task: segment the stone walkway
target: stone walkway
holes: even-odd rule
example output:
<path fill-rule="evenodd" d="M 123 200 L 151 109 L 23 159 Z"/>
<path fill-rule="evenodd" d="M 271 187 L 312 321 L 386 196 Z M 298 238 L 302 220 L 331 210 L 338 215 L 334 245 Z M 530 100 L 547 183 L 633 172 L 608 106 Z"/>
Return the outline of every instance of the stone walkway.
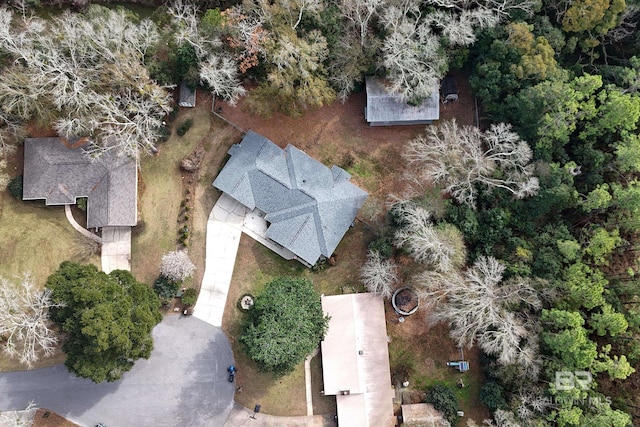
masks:
<path fill-rule="evenodd" d="M 101 255 L 101 266 L 103 271 L 107 274 L 116 269 L 131 271 L 131 227 L 103 227 L 101 231 L 102 238 L 92 233 L 77 223 L 72 214 L 70 205 L 65 205 L 65 214 L 68 221 L 72 226 L 85 237 L 102 244 Z"/>
<path fill-rule="evenodd" d="M 107 274 L 116 269 L 131 271 L 131 227 L 102 227 L 102 249 L 101 253 L 102 270 Z"/>
<path fill-rule="evenodd" d="M 78 224 L 74 217 L 73 217 L 71 209 L 71 205 L 66 204 L 65 207 L 65 214 L 68 221 L 74 229 L 81 233 L 84 236 L 90 239 L 99 243 L 102 243 L 102 239 L 98 236 L 90 232 L 85 228 Z"/>

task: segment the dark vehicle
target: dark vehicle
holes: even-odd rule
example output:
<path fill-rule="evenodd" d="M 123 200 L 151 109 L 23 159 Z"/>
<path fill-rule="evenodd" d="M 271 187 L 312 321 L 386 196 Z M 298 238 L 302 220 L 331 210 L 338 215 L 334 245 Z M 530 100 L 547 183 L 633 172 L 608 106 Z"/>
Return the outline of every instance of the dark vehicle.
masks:
<path fill-rule="evenodd" d="M 229 374 L 228 379 L 229 382 L 233 382 L 235 378 L 235 374 L 237 370 L 235 366 L 233 365 L 231 365 L 227 370 Z"/>

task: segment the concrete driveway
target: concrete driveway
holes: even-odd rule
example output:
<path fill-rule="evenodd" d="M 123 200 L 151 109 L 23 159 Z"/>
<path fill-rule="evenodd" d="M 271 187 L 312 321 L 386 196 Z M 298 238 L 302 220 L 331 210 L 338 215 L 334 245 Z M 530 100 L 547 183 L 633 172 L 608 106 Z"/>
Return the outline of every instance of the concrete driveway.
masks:
<path fill-rule="evenodd" d="M 262 213 L 255 211 L 250 211 L 240 203 L 228 195 L 223 193 L 219 198 L 208 217 L 206 240 L 206 264 L 199 296 L 194 309 L 194 316 L 203 320 L 215 326 L 221 326 L 226 300 L 232 277 L 242 232 L 246 234 L 288 260 L 295 259 L 294 254 L 276 243 L 266 238 L 267 224 Z"/>
<path fill-rule="evenodd" d="M 121 227 L 109 226 L 102 228 L 102 239 L 101 258 L 102 270 L 107 274 L 116 269 L 131 271 L 131 240 L 132 232 L 131 227 Z"/>
<path fill-rule="evenodd" d="M 222 323 L 222 319 L 240 241 L 241 233 L 240 227 L 244 220 L 246 209 L 236 201 L 223 194 L 213 208 L 208 219 L 206 237 L 206 257 L 205 270 L 199 295 L 193 312 L 194 316 L 212 325 L 220 327 Z"/>
<path fill-rule="evenodd" d="M 32 399 L 37 406 L 50 409 L 83 426 L 95 426 L 99 421 L 117 427 L 160 426 L 223 426 L 233 406 L 234 383 L 228 383 L 226 368 L 232 363 L 233 357 L 229 343 L 221 330 L 193 317 L 169 315 L 153 331 L 155 347 L 149 360 L 139 360 L 131 371 L 127 373 L 118 382 L 95 384 L 89 380 L 77 378 L 62 365 L 38 370 L 0 374 L 0 411 L 24 409 Z"/>

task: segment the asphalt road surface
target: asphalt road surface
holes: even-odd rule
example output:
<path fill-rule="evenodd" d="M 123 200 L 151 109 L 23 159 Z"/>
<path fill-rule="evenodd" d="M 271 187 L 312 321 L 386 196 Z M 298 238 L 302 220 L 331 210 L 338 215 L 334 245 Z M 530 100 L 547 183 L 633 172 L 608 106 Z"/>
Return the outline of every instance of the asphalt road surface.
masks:
<path fill-rule="evenodd" d="M 96 384 L 89 380 L 76 377 L 62 365 L 36 370 L 0 374 L 0 410 L 22 410 L 33 400 L 37 407 L 50 409 L 78 424 L 92 427 L 101 421 L 109 427 L 169 426 L 223 426 L 233 405 L 234 383 L 228 383 L 226 369 L 234 360 L 229 342 L 221 330 L 192 316 L 169 315 L 153 330 L 154 350 L 148 360 L 141 359 L 117 382 Z"/>

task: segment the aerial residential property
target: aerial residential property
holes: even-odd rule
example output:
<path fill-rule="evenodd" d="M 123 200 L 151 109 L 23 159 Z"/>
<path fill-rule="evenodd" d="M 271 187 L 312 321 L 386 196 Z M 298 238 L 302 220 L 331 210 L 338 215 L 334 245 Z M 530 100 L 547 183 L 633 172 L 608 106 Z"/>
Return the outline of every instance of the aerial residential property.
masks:
<path fill-rule="evenodd" d="M 301 426 L 314 427 L 627 427 L 640 425 L 640 220 L 640 14 L 637 2 L 614 0 L 481 1 L 477 0 L 195 1 L 2 1 L 0 15 L 0 426 L 179 427 Z"/>

